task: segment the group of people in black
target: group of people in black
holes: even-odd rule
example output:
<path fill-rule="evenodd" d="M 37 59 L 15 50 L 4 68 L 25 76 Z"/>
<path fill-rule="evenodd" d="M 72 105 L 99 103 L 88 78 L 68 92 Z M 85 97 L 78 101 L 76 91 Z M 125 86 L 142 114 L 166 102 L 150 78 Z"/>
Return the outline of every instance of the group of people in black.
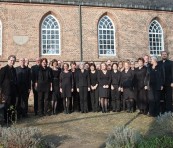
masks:
<path fill-rule="evenodd" d="M 22 117 L 27 117 L 28 113 L 28 100 L 31 89 L 33 90 L 34 104 L 34 109 L 35 115 L 43 116 L 47 115 L 56 114 L 62 111 L 66 114 L 70 114 L 71 112 L 76 111 L 83 113 L 88 113 L 89 111 L 106 113 L 111 111 L 115 112 L 126 111 L 130 113 L 136 111 L 137 108 L 140 114 L 143 114 L 155 117 L 164 112 L 172 112 L 172 98 L 173 76 L 173 63 L 168 58 L 168 53 L 164 50 L 161 54 L 161 58 L 160 62 L 155 56 L 150 57 L 146 54 L 143 58 L 139 58 L 134 62 L 128 61 L 113 62 L 109 60 L 100 64 L 96 64 L 93 62 L 76 64 L 76 62 L 71 62 L 70 65 L 54 59 L 50 62 L 45 58 L 36 58 L 36 64 L 30 68 L 28 59 L 22 57 L 19 61 L 20 66 L 14 68 L 14 64 L 16 60 L 16 57 L 12 55 L 8 57 L 8 64 L 0 69 L 0 92 L 5 101 L 4 116 L 5 121 L 8 121 L 11 113 L 10 106 L 14 106 L 17 111 L 18 118 Z"/>

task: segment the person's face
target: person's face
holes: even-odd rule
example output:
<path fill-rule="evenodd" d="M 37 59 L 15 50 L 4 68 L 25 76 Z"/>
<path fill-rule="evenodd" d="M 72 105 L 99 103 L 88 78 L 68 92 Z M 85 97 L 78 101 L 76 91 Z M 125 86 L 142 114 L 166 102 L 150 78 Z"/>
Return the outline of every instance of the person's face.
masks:
<path fill-rule="evenodd" d="M 142 60 L 139 60 L 138 62 L 138 66 L 141 67 L 145 66 L 144 65 L 144 64 Z"/>
<path fill-rule="evenodd" d="M 113 70 L 117 70 L 118 68 L 116 64 L 113 65 Z"/>
<path fill-rule="evenodd" d="M 53 67 L 57 67 L 58 63 L 57 62 L 53 62 Z"/>
<path fill-rule="evenodd" d="M 110 64 L 108 67 L 107 65 L 107 70 L 111 70 L 112 68 Z"/>
<path fill-rule="evenodd" d="M 72 69 L 76 69 L 76 65 L 74 64 L 72 64 Z"/>
<path fill-rule="evenodd" d="M 107 65 L 111 64 L 111 61 L 109 59 L 107 62 Z"/>
<path fill-rule="evenodd" d="M 129 63 L 125 63 L 124 66 L 124 67 L 127 71 L 130 67 Z"/>
<path fill-rule="evenodd" d="M 151 58 L 151 63 L 152 65 L 158 62 L 153 58 Z"/>
<path fill-rule="evenodd" d="M 64 70 L 68 71 L 68 65 L 66 64 L 64 64 Z"/>
<path fill-rule="evenodd" d="M 15 63 L 15 58 L 11 57 L 8 61 L 8 64 L 10 67 L 14 65 Z"/>
<path fill-rule="evenodd" d="M 89 69 L 89 65 L 87 64 L 85 64 L 85 68 L 86 70 Z"/>
<path fill-rule="evenodd" d="M 39 65 L 40 63 L 40 58 L 37 58 L 36 60 L 36 64 Z"/>
<path fill-rule="evenodd" d="M 61 61 L 58 61 L 58 67 L 61 67 Z"/>
<path fill-rule="evenodd" d="M 26 59 L 22 58 L 20 60 L 20 66 L 24 66 L 25 64 L 25 60 Z"/>
<path fill-rule="evenodd" d="M 95 69 L 100 70 L 100 64 L 95 67 L 97 68 Z"/>
<path fill-rule="evenodd" d="M 29 64 L 29 60 L 27 59 L 25 59 L 25 66 L 28 66 Z"/>
<path fill-rule="evenodd" d="M 149 62 L 149 57 L 148 56 L 144 56 L 144 60 L 146 64 L 147 63 Z"/>
<path fill-rule="evenodd" d="M 121 69 L 123 67 L 123 63 L 121 61 L 118 65 L 119 68 Z"/>
<path fill-rule="evenodd" d="M 83 70 L 84 68 L 84 64 L 80 64 L 80 69 Z"/>
<path fill-rule="evenodd" d="M 168 54 L 166 52 L 162 52 L 161 56 L 163 60 L 166 60 L 168 58 Z"/>
<path fill-rule="evenodd" d="M 46 61 L 44 59 L 41 64 L 43 68 L 44 66 L 44 69 L 47 65 Z"/>
<path fill-rule="evenodd" d="M 106 66 L 103 62 L 103 64 L 101 64 L 101 70 L 106 70 Z"/>
<path fill-rule="evenodd" d="M 135 66 L 134 62 L 133 64 L 132 62 L 130 65 L 131 68 L 134 68 Z"/>
<path fill-rule="evenodd" d="M 93 71 L 95 70 L 94 66 L 90 66 L 90 70 Z"/>

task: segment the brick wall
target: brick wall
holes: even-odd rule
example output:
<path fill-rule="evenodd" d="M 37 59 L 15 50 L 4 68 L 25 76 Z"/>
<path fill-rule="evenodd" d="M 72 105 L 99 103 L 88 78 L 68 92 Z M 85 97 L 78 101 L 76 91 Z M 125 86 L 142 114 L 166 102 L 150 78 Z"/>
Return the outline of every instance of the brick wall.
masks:
<path fill-rule="evenodd" d="M 125 9 L 116 8 L 96 7 L 82 6 L 82 18 L 83 50 L 83 61 L 101 61 L 109 59 L 115 60 L 124 59 L 133 59 L 141 56 L 145 54 L 149 54 L 148 43 L 148 27 L 151 21 L 155 18 L 157 18 L 163 28 L 164 33 L 165 49 L 170 52 L 171 57 L 173 57 L 173 13 L 164 11 L 141 10 Z M 55 58 L 66 61 L 80 61 L 80 36 L 79 13 L 79 8 L 78 6 L 34 4 L 29 4 L 5 3 L 1 2 L 0 9 L 0 18 L 3 24 L 3 53 L 1 57 L 0 56 L 0 61 L 5 61 L 10 54 L 15 54 L 18 59 L 22 57 L 26 57 L 33 60 L 40 55 L 40 25 L 45 16 L 51 13 L 53 15 L 56 17 L 60 24 L 61 30 L 61 55 L 53 56 L 43 56 L 49 59 Z M 99 19 L 104 15 L 108 15 L 112 20 L 114 24 L 115 28 L 115 38 L 116 56 L 112 57 L 99 57 L 98 53 L 97 36 L 97 27 Z M 13 37 L 16 36 L 28 36 L 28 42 L 23 45 L 18 45 L 14 42 Z"/>

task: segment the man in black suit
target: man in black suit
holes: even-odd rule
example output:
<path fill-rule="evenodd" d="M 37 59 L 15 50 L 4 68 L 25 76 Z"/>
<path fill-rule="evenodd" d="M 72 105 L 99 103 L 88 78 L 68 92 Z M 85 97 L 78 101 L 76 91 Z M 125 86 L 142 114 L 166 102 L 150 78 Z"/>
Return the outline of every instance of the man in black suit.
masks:
<path fill-rule="evenodd" d="M 8 64 L 1 69 L 0 74 L 0 90 L 3 96 L 5 101 L 4 110 L 4 119 L 6 123 L 8 123 L 15 119 L 15 115 L 14 112 L 16 105 L 16 98 L 18 94 L 17 91 L 17 82 L 16 71 L 14 67 L 12 66 L 15 64 L 16 58 L 14 55 L 10 55 L 8 58 Z"/>
<path fill-rule="evenodd" d="M 31 67 L 31 74 L 32 86 L 34 97 L 34 110 L 36 116 L 38 113 L 38 95 L 37 91 L 35 87 L 36 79 L 37 74 L 38 74 L 40 62 L 40 58 L 36 58 L 36 64 L 35 65 Z"/>
<path fill-rule="evenodd" d="M 160 66 L 164 67 L 163 68 L 164 74 L 163 72 L 164 80 L 164 84 L 163 88 L 164 86 L 162 93 L 162 98 L 164 101 L 164 111 L 167 112 L 172 111 L 172 95 L 173 79 L 173 65 L 172 60 L 171 62 L 168 58 L 168 53 L 165 51 L 164 50 L 161 54 L 162 59 L 163 60 L 159 61 Z"/>
<path fill-rule="evenodd" d="M 30 69 L 25 66 L 25 60 L 26 59 L 22 58 L 19 60 L 20 66 L 16 67 L 17 80 L 18 90 L 19 95 L 18 96 L 18 102 L 17 107 L 19 111 L 18 114 L 20 116 L 26 117 L 27 116 L 28 106 L 28 93 L 30 92 L 31 86 L 31 76 Z"/>

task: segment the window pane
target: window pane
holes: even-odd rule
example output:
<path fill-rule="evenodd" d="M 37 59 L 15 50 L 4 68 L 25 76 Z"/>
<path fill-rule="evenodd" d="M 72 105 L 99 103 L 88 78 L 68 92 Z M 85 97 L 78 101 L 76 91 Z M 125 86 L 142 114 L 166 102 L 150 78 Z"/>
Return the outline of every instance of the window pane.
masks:
<path fill-rule="evenodd" d="M 59 44 L 60 46 L 59 41 L 60 43 L 59 37 L 60 39 L 59 34 L 59 25 L 55 18 L 51 15 L 49 15 L 43 20 L 42 25 L 42 29 L 41 27 L 42 31 L 42 54 L 59 54 Z"/>
<path fill-rule="evenodd" d="M 161 51 L 164 50 L 163 39 L 163 31 L 161 26 L 157 20 L 155 20 L 151 22 L 149 29 L 149 42 L 150 54 L 153 55 L 157 56 L 160 55 Z"/>

